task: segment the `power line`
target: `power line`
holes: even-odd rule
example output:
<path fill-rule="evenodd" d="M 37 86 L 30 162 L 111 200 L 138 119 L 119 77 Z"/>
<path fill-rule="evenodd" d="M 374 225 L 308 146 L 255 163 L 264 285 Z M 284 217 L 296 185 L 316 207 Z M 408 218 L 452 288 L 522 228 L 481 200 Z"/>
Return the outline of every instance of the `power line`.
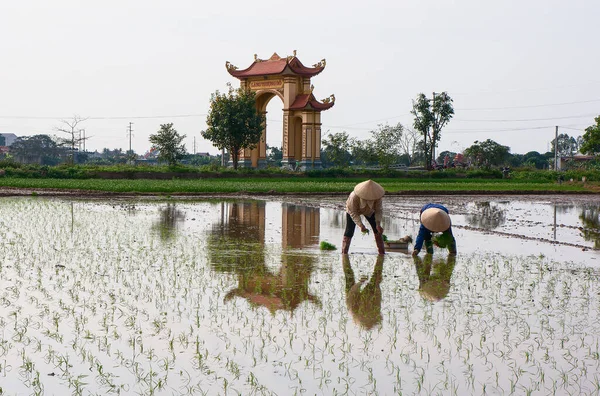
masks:
<path fill-rule="evenodd" d="M 99 116 L 87 117 L 86 120 L 111 120 L 134 119 L 147 119 L 170 118 L 183 118 L 200 117 L 208 115 L 204 113 L 202 114 L 190 114 L 168 115 L 142 116 Z M 20 116 L 0 115 L 0 119 L 15 119 L 38 120 L 56 120 L 69 119 L 72 117 L 62 117 L 40 116 Z"/>
<path fill-rule="evenodd" d="M 496 107 L 482 108 L 458 108 L 454 110 L 458 111 L 479 111 L 498 110 L 513 109 L 536 108 L 547 107 L 568 105 L 579 104 L 600 102 L 600 99 L 593 99 L 595 100 L 578 101 L 558 103 L 548 104 L 529 105 L 517 106 Z"/>
<path fill-rule="evenodd" d="M 556 89 L 575 87 L 582 86 L 588 86 L 594 84 L 600 84 L 600 81 L 592 81 L 584 83 L 566 85 L 551 87 L 542 87 L 526 89 L 516 89 L 501 91 L 482 91 L 466 93 L 457 93 L 455 92 L 451 95 L 456 96 L 482 95 L 488 95 L 503 94 L 521 92 L 531 92 L 544 91 Z"/>
<path fill-rule="evenodd" d="M 469 122 L 520 122 L 539 121 L 558 120 L 562 119 L 583 118 L 594 117 L 596 114 L 587 114 L 585 115 L 572 116 L 556 117 L 541 118 L 521 119 L 452 119 L 452 121 Z"/>

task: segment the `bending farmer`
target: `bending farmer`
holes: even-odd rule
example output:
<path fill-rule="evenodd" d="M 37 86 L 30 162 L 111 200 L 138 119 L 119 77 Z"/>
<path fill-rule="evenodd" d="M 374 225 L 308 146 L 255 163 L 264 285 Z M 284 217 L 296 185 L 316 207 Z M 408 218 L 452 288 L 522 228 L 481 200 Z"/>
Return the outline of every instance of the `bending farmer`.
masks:
<path fill-rule="evenodd" d="M 456 254 L 456 242 L 452 233 L 450 216 L 447 208 L 439 204 L 429 203 L 421 208 L 420 215 L 420 229 L 414 245 L 413 255 L 418 255 L 424 242 L 426 247 L 427 253 L 433 253 L 433 245 L 443 248 L 448 248 L 450 254 Z M 441 233 L 441 235 L 433 236 L 432 233 Z"/>
<path fill-rule="evenodd" d="M 385 254 L 383 236 L 383 228 L 381 227 L 382 213 L 382 199 L 385 193 L 383 187 L 370 179 L 356 185 L 346 202 L 346 225 L 342 245 L 342 254 L 348 254 L 350 243 L 357 225 L 363 233 L 368 232 L 361 220 L 361 215 L 365 216 L 373 231 L 379 254 Z"/>

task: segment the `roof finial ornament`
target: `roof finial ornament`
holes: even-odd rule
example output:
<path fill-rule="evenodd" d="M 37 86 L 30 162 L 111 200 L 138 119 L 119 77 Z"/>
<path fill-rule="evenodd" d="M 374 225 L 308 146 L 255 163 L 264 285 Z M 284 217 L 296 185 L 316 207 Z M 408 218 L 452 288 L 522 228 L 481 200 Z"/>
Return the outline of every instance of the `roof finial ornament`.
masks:
<path fill-rule="evenodd" d="M 335 101 L 335 97 L 332 93 L 330 96 L 322 100 L 322 103 L 326 103 L 324 104 L 330 103 L 334 103 Z"/>
<path fill-rule="evenodd" d="M 317 63 L 312 66 L 315 68 L 324 68 L 326 64 L 326 60 L 324 59 L 323 59 Z"/>
<path fill-rule="evenodd" d="M 227 70 L 237 70 L 238 68 L 228 61 L 226 61 L 226 66 Z"/>
<path fill-rule="evenodd" d="M 293 50 L 293 56 L 296 56 L 297 52 L 297 50 Z"/>
<path fill-rule="evenodd" d="M 258 59 L 258 57 L 256 53 L 254 55 L 254 60 L 257 61 Z"/>
<path fill-rule="evenodd" d="M 314 85 L 312 84 L 311 83 L 310 90 L 311 95 L 314 89 Z"/>

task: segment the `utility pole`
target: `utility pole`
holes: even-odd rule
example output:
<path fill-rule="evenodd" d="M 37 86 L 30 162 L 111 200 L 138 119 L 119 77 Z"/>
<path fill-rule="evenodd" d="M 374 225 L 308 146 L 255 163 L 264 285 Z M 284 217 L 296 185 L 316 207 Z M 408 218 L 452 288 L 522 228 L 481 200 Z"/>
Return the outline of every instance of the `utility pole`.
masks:
<path fill-rule="evenodd" d="M 128 130 L 129 140 L 129 154 L 132 154 L 132 127 L 133 123 L 131 122 L 129 122 Z"/>
<path fill-rule="evenodd" d="M 85 143 L 86 139 L 85 134 L 86 130 L 84 128 L 83 130 L 83 152 L 86 152 Z"/>
<path fill-rule="evenodd" d="M 559 126 L 555 126 L 555 142 L 554 146 L 555 154 L 555 171 L 558 171 L 558 130 Z"/>
<path fill-rule="evenodd" d="M 193 146 L 193 155 L 196 155 L 196 138 L 194 135 Z"/>

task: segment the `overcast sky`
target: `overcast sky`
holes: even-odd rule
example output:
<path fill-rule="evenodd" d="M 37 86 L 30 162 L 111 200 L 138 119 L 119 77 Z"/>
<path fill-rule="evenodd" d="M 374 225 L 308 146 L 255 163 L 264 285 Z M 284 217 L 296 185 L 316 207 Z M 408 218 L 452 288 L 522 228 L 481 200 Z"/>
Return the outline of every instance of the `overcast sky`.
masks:
<path fill-rule="evenodd" d="M 282 1 L 114 0 L 92 1 L 70 0 L 24 0 L 0 2 L 0 132 L 19 135 L 54 134 L 61 121 L 77 115 L 90 118 L 81 125 L 86 131 L 88 150 L 111 148 L 129 149 L 128 124 L 133 123 L 132 149 L 141 154 L 150 149 L 149 136 L 157 131 L 161 123 L 171 123 L 185 138 L 186 149 L 215 154 L 219 151 L 201 137 L 212 92 L 238 82 L 225 71 L 226 60 L 243 69 L 252 64 L 254 53 L 266 60 L 276 51 L 282 57 L 297 51 L 298 58 L 307 66 L 326 58 L 327 68 L 312 80 L 318 100 L 335 93 L 336 105 L 322 114 L 323 134 L 345 131 L 354 138 L 365 139 L 379 123 L 412 125 L 411 102 L 418 94 L 447 91 L 454 100 L 455 117 L 443 130 L 439 150 L 461 151 L 477 140 L 492 139 L 511 148 L 511 153 L 547 152 L 555 130 L 576 137 L 600 115 L 600 0 L 581 0 L 459 0 Z M 281 146 L 281 102 L 276 98 L 269 103 L 267 143 Z"/>

